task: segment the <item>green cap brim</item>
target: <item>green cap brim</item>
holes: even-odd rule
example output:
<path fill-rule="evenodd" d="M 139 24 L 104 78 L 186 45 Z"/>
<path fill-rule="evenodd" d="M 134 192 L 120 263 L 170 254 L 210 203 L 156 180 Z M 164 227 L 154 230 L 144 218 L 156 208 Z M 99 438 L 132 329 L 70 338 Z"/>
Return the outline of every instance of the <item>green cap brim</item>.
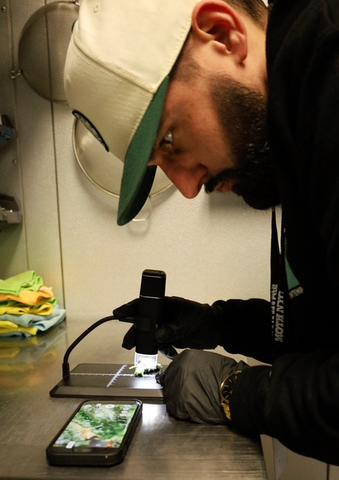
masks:
<path fill-rule="evenodd" d="M 139 212 L 148 198 L 153 182 L 156 171 L 156 167 L 147 167 L 152 152 L 160 120 L 170 78 L 166 76 L 153 98 L 129 146 L 125 159 L 123 173 L 120 190 L 117 224 L 121 226 L 131 221 Z"/>

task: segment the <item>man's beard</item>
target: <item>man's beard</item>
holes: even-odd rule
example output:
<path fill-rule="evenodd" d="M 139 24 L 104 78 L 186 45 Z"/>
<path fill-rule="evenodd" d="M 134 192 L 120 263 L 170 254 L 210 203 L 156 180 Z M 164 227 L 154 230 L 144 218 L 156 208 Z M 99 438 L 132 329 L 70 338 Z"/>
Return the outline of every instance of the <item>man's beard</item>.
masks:
<path fill-rule="evenodd" d="M 270 158 L 266 129 L 266 100 L 260 93 L 246 87 L 227 76 L 217 75 L 210 78 L 210 91 L 212 100 L 216 108 L 224 133 L 224 137 L 229 144 L 231 149 L 234 168 L 226 169 L 208 181 L 205 185 L 206 192 L 210 194 L 221 181 L 235 180 L 232 191 L 243 198 L 248 205 L 257 209 L 266 209 L 279 204 L 279 196 Z"/>

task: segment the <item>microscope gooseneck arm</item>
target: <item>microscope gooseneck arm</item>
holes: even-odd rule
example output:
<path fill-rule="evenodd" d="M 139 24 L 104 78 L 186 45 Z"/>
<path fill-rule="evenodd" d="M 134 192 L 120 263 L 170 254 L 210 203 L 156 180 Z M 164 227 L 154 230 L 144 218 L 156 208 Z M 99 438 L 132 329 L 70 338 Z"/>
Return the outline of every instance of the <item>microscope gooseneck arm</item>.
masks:
<path fill-rule="evenodd" d="M 114 320 L 118 320 L 135 324 L 136 332 L 136 353 L 143 355 L 157 355 L 158 349 L 155 339 L 155 330 L 157 326 L 161 321 L 166 279 L 166 275 L 163 271 L 155 270 L 144 270 L 141 283 L 139 305 L 139 312 L 135 319 L 131 318 L 118 318 L 113 315 L 102 318 L 93 324 L 82 333 L 68 348 L 65 353 L 62 366 L 62 377 L 64 379 L 70 375 L 69 356 L 72 351 L 89 333 L 102 324 Z"/>
<path fill-rule="evenodd" d="M 114 316 L 110 316 L 102 318 L 93 324 L 88 328 L 80 335 L 77 338 L 68 348 L 65 353 L 63 360 L 62 369 L 62 375 L 63 379 L 64 379 L 69 376 L 70 372 L 70 369 L 68 360 L 69 356 L 72 351 L 89 333 L 102 324 L 112 320 L 119 320 Z"/>

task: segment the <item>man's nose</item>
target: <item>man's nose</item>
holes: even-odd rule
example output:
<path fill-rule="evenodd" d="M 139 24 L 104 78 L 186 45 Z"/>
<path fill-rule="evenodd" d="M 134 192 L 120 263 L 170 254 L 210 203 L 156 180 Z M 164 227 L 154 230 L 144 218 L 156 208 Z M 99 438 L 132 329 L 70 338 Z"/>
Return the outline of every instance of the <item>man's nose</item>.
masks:
<path fill-rule="evenodd" d="M 183 168 L 173 168 L 166 166 L 159 165 L 166 175 L 181 193 L 185 198 L 191 199 L 197 196 L 204 182 L 207 171 L 206 167 L 201 165 L 197 165 L 196 167 L 187 169 Z"/>

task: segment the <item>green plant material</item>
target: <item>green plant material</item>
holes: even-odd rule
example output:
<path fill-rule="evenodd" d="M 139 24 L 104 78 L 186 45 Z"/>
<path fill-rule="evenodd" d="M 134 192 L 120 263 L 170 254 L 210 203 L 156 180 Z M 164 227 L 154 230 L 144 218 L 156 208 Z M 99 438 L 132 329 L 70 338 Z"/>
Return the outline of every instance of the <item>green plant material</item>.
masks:
<path fill-rule="evenodd" d="M 144 375 L 153 374 L 157 372 L 162 369 L 162 365 L 159 363 L 157 363 L 156 367 L 152 369 L 145 367 L 146 366 L 142 363 L 144 362 L 140 362 L 136 365 L 133 365 L 129 368 L 131 369 L 135 369 L 134 374 L 134 376 L 139 377 L 143 377 Z"/>

